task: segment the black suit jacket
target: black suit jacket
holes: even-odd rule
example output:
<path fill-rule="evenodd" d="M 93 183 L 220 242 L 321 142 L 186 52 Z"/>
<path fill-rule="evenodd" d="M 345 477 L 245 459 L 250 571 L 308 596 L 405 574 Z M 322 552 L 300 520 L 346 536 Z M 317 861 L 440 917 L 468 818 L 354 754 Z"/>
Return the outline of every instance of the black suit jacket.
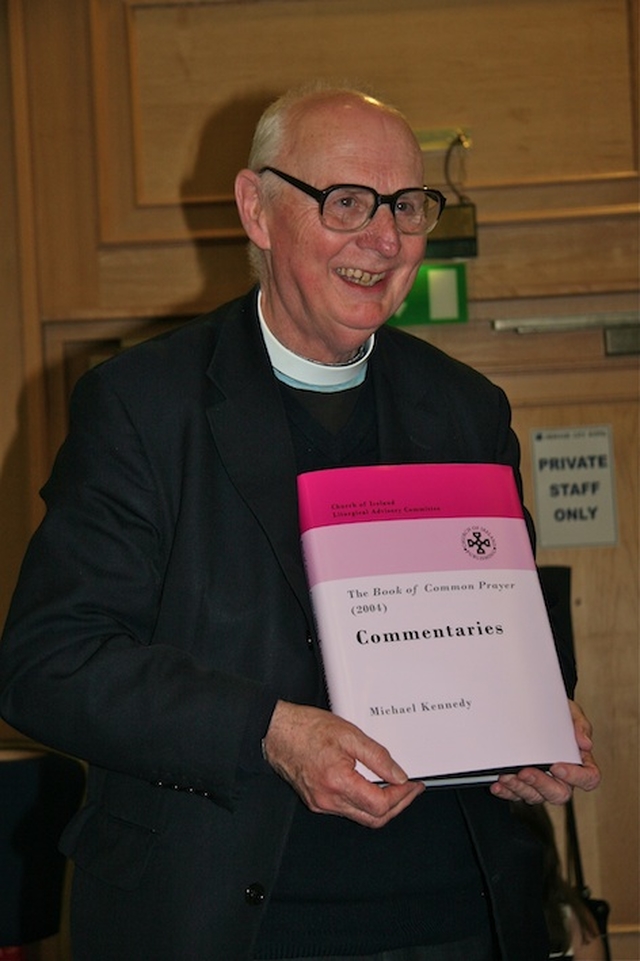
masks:
<path fill-rule="evenodd" d="M 62 847 L 75 861 L 73 925 L 76 961 L 247 959 L 277 870 L 297 799 L 292 789 L 263 763 L 258 748 L 274 698 L 320 704 L 322 678 L 299 545 L 294 456 L 286 416 L 259 330 L 254 292 L 190 325 L 127 352 L 86 374 L 73 393 L 70 432 L 43 493 L 48 512 L 27 553 L 0 649 L 0 708 L 7 721 L 37 740 L 90 762 L 87 804 L 65 832 Z M 488 461 L 518 465 L 518 445 L 509 425 L 509 408 L 503 393 L 483 377 L 423 342 L 392 329 L 381 329 L 371 361 L 383 462 Z M 498 931 L 506 961 L 541 961 L 546 938 L 538 905 L 538 849 L 504 804 L 481 788 L 461 792 L 463 807 L 494 906 Z"/>

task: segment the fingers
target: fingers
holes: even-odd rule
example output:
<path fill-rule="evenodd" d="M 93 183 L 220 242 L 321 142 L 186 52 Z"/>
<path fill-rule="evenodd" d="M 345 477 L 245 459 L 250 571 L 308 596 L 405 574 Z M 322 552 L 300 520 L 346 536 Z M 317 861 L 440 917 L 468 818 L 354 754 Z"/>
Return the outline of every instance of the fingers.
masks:
<path fill-rule="evenodd" d="M 573 788 L 578 788 L 585 791 L 591 791 L 598 787 L 601 781 L 601 773 L 591 754 L 587 752 L 581 752 L 583 759 L 583 765 L 556 764 L 551 767 L 550 774 L 555 778 L 563 781 Z"/>
<path fill-rule="evenodd" d="M 574 700 L 569 700 L 569 705 L 574 727 L 574 732 L 578 746 L 581 751 L 591 751 L 593 747 L 592 733 L 593 733 L 591 724 L 579 705 Z"/>
<path fill-rule="evenodd" d="M 333 813 L 350 819 L 366 827 L 375 828 L 382 827 L 404 810 L 424 790 L 424 786 L 419 782 L 406 781 L 403 785 L 384 785 L 371 783 L 358 773 L 351 769 L 346 779 L 336 789 L 315 793 L 310 807 L 319 813 Z"/>
<path fill-rule="evenodd" d="M 570 699 L 569 705 L 574 726 L 574 731 L 581 758 L 582 764 L 560 763 L 552 765 L 547 773 L 537 768 L 525 768 L 516 774 L 502 775 L 491 787 L 491 791 L 495 796 L 512 801 L 523 801 L 530 804 L 536 804 L 545 802 L 556 805 L 566 803 L 572 796 L 575 787 L 590 792 L 600 784 L 601 774 L 591 752 L 593 747 L 592 726 L 579 705 Z"/>
<path fill-rule="evenodd" d="M 516 774 L 501 775 L 499 779 L 491 785 L 491 791 L 495 796 L 512 801 L 523 801 L 530 804 L 547 803 L 555 805 L 565 804 L 572 796 L 575 787 L 589 792 L 599 785 L 601 777 L 598 767 L 594 763 L 582 765 L 569 764 L 553 765 L 547 772 L 536 769 L 524 769 Z"/>
<path fill-rule="evenodd" d="M 365 735 L 356 727 L 329 712 L 307 706 L 278 702 L 264 741 L 266 758 L 281 777 L 288 781 L 312 811 L 343 816 L 369 827 L 381 827 L 407 807 L 424 788 L 421 783 L 408 781 L 406 775 L 391 757 L 386 749 Z M 359 760 L 376 776 L 388 783 L 384 786 L 372 783 L 354 769 Z"/>
<path fill-rule="evenodd" d="M 556 764 L 551 767 L 551 774 L 558 779 L 566 781 L 571 787 L 576 787 L 586 791 L 591 791 L 599 785 L 601 780 L 601 773 L 592 753 L 593 747 L 592 728 L 591 724 L 579 705 L 570 699 L 569 704 L 574 725 L 574 731 L 581 758 L 582 765 L 562 764 Z"/>
<path fill-rule="evenodd" d="M 490 790 L 496 796 L 508 801 L 523 801 L 529 804 L 537 804 L 545 802 L 552 804 L 564 804 L 572 797 L 572 787 L 563 780 L 557 779 L 549 773 L 536 768 L 525 768 L 517 773 L 501 775 L 497 782 L 492 783 Z"/>
<path fill-rule="evenodd" d="M 574 788 L 589 791 L 594 789 L 599 785 L 601 778 L 600 771 L 590 754 L 583 753 L 583 765 L 573 764 L 555 764 L 546 772 L 536 768 L 525 768 L 516 774 L 502 775 L 490 788 L 494 795 L 506 800 L 521 801 L 531 804 L 547 802 L 556 805 L 566 803 L 572 796 Z"/>

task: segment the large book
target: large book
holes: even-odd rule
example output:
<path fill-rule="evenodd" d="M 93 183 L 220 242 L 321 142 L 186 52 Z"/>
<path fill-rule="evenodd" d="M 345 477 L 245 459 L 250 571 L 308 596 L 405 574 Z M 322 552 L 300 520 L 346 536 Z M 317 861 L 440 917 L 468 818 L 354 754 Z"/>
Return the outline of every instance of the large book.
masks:
<path fill-rule="evenodd" d="M 580 763 L 569 707 L 518 490 L 511 467 L 491 464 L 417 464 L 329 469 L 305 473 L 298 478 L 301 543 L 320 644 L 331 709 L 386 747 L 410 777 L 432 785 L 488 783 L 503 773 L 531 766 L 546 768 L 556 761 Z M 359 763 L 359 771 L 372 780 L 380 780 Z"/>

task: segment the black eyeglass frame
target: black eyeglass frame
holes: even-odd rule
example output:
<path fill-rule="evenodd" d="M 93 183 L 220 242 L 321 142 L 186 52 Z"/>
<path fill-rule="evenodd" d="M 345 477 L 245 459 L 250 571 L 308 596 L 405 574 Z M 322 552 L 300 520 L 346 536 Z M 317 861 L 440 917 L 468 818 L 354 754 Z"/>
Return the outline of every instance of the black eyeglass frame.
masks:
<path fill-rule="evenodd" d="M 322 219 L 325 203 L 329 195 L 337 189 L 355 189 L 368 191 L 374 198 L 374 205 L 369 216 L 360 227 L 342 229 L 325 225 L 328 229 L 338 232 L 356 232 L 363 229 L 373 218 L 380 206 L 388 204 L 399 230 L 403 233 L 415 236 L 430 233 L 438 223 L 446 204 L 446 197 L 437 189 L 424 186 L 403 188 L 391 194 L 384 195 L 380 194 L 372 187 L 358 184 L 335 184 L 323 189 L 318 189 L 307 183 L 272 166 L 264 166 L 259 171 L 260 175 L 269 171 L 314 199 L 319 205 L 319 211 Z M 398 201 L 403 194 L 414 191 L 419 191 L 437 203 L 439 207 L 435 221 L 428 229 L 409 233 L 403 230 L 396 220 L 395 209 Z"/>

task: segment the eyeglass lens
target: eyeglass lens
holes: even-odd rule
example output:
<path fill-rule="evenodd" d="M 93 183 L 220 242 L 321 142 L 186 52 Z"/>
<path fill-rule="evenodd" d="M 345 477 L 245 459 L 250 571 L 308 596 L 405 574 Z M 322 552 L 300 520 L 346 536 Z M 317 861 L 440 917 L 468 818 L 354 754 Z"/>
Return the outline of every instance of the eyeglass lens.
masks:
<path fill-rule="evenodd" d="M 320 211 L 323 222 L 329 229 L 341 231 L 357 230 L 364 226 L 373 215 L 377 205 L 377 197 L 374 191 L 363 187 L 338 186 L 328 191 Z M 397 228 L 403 232 L 413 234 L 429 232 L 437 222 L 440 210 L 440 204 L 437 200 L 420 190 L 408 190 L 399 194 L 392 206 Z"/>

